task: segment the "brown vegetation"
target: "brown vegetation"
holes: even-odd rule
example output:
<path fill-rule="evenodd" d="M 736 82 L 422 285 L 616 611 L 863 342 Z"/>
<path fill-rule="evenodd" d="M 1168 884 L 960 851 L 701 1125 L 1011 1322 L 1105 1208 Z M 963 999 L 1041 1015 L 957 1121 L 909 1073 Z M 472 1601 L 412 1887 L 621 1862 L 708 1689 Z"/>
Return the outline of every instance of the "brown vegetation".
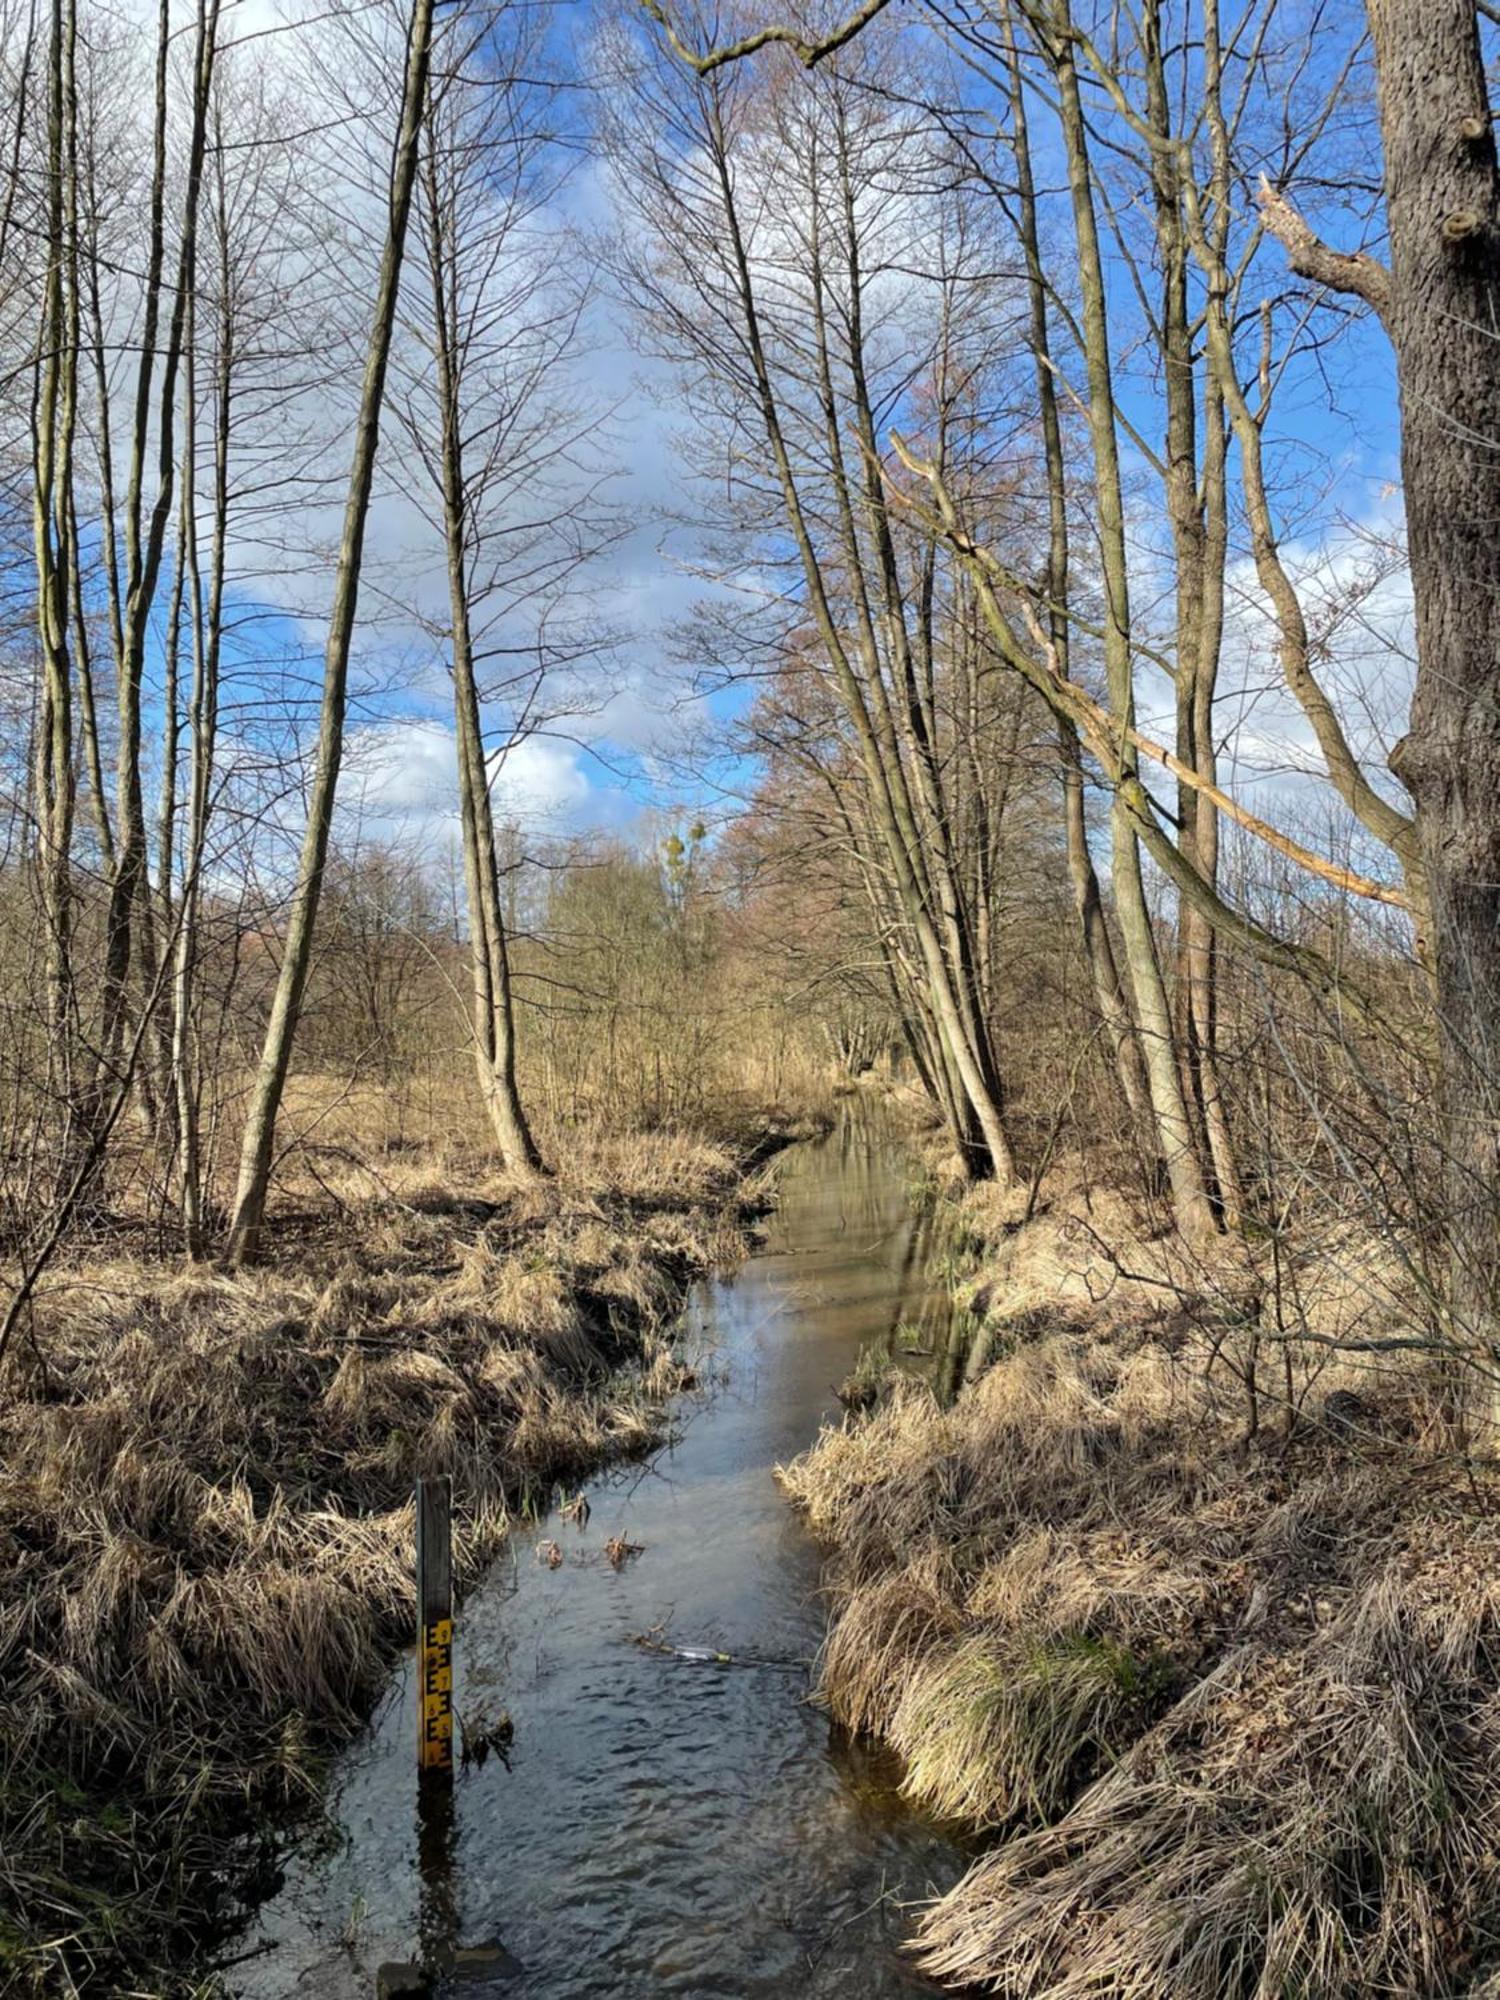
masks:
<path fill-rule="evenodd" d="M 0 1931 L 0 1986 L 9 1991 L 189 1991 L 187 1944 L 235 1913 L 273 1828 L 316 1801 L 325 1755 L 361 1721 L 414 1620 L 412 1475 L 442 1470 L 455 1474 L 458 1570 L 471 1580 L 498 1548 L 515 1513 L 545 1505 L 555 1485 L 661 1436 L 662 1401 L 682 1380 L 668 1332 L 688 1274 L 736 1254 L 743 1241 L 743 1167 L 754 1146 L 662 1134 L 569 1140 L 566 1168 L 545 1182 L 511 1179 L 481 1156 L 409 1151 L 321 1172 L 329 1192 L 299 1226 L 281 1220 L 274 1265 L 232 1277 L 200 1267 L 153 1267 L 125 1254 L 60 1271 L 7 1370 L 0 1431 L 0 1672 L 4 1685 L 0 1809 L 5 1925 Z"/>
<path fill-rule="evenodd" d="M 311 1789 L 317 1753 L 360 1714 L 405 1612 L 403 1508 L 414 1469 L 460 1471 L 471 1570 L 518 1504 L 646 1437 L 674 1365 L 652 1341 L 732 1198 L 718 1106 L 794 1094 L 824 1058 L 915 1076 L 971 1194 L 959 1227 L 992 1247 L 968 1299 L 981 1325 L 951 1411 L 867 1366 L 846 1387 L 869 1421 L 829 1436 L 787 1481 L 837 1551 L 829 1700 L 904 1749 L 912 1795 L 985 1828 L 996 1847 L 923 1927 L 927 1963 L 1019 1994 L 1451 1991 L 1489 1971 L 1493 1645 L 1485 1567 L 1500 1333 L 1500 646 L 1496 646 L 1500 238 L 1493 0 L 1367 0 L 1368 34 L 1315 3 L 1020 0 L 741 21 L 689 0 L 607 9 L 577 42 L 510 0 L 326 10 L 245 36 L 217 0 L 136 22 L 90 0 L 0 0 L 0 1296 L 0 1642 L 8 1971 L 63 1966 L 97 1983 L 208 1910 L 224 1831 Z M 677 633 L 615 630 L 646 485 L 610 501 L 601 276 L 674 389 L 684 564 L 708 589 Z M 496 805 L 526 751 L 570 741 L 656 785 L 691 752 L 687 715 L 726 729 L 691 794 L 745 805 L 727 836 L 696 821 L 625 844 L 522 836 Z M 355 806 L 343 768 L 376 738 L 453 756 L 461 885 L 378 837 L 408 773 Z M 657 745 L 639 728 L 659 655 L 698 677 Z M 574 232 L 563 183 L 592 147 L 600 228 Z M 1380 499 L 1400 432 L 1405 529 Z M 1365 407 L 1385 341 L 1400 395 Z"/>
<path fill-rule="evenodd" d="M 1106 1992 L 1135 1999 L 1467 1991 L 1500 1960 L 1494 1914 L 1500 1611 L 1493 1481 L 1454 1464 L 1440 1379 L 1401 1350 L 1370 1354 L 1402 1310 L 1399 1278 L 1369 1243 L 1324 1241 L 1297 1272 L 1299 1312 L 1277 1339 L 1260 1260 L 1250 1249 L 1195 1272 L 1178 1244 L 1127 1239 L 1124 1204 L 1095 1201 L 1091 1216 L 1076 1195 L 998 1242 L 977 1274 L 994 1360 L 946 1411 L 923 1386 L 897 1380 L 877 1410 L 827 1433 L 782 1479 L 832 1553 L 833 1624 L 822 1664 L 821 1691 L 842 1723 L 886 1736 L 905 1758 L 907 1794 L 921 1806 L 984 1830 L 987 1851 L 917 1928 L 920 1961 L 937 1977 L 1033 2000 Z M 1253 1393 L 1280 1414 L 1246 1438 Z M 1366 1344 L 1330 1365 L 1327 1338 Z"/>

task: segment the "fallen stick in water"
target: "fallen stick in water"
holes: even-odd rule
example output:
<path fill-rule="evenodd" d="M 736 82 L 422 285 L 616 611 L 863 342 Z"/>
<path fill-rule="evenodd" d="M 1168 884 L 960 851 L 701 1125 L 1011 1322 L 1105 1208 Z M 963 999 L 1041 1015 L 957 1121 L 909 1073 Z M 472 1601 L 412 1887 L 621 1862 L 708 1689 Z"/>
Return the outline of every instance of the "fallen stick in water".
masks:
<path fill-rule="evenodd" d="M 807 1672 L 812 1664 L 807 1660 L 753 1658 L 734 1655 L 709 1647 L 677 1645 L 669 1641 L 658 1628 L 634 1636 L 633 1643 L 642 1650 L 696 1664 L 707 1664 L 799 1672 Z"/>

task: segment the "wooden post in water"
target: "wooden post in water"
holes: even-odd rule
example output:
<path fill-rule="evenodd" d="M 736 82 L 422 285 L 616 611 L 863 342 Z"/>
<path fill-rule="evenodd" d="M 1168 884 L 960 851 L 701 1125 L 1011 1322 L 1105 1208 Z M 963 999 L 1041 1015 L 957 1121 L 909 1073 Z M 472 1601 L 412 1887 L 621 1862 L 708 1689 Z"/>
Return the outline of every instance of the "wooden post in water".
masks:
<path fill-rule="evenodd" d="M 451 1780 L 453 1764 L 451 1486 L 449 1475 L 418 1479 L 416 1487 L 417 1586 L 419 1627 L 418 1676 L 419 1771 L 424 1778 L 436 1774 Z"/>

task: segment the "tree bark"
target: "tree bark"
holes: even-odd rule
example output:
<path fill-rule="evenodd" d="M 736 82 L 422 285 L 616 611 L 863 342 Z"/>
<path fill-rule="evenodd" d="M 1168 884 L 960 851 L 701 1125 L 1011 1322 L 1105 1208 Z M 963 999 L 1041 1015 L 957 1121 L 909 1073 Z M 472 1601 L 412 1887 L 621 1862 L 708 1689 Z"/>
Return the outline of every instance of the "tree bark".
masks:
<path fill-rule="evenodd" d="M 1389 283 L 1382 314 L 1395 349 L 1402 410 L 1402 463 L 1416 629 L 1417 673 L 1409 730 L 1391 762 L 1414 799 L 1431 909 L 1432 951 L 1441 1035 L 1453 1308 L 1458 1336 L 1492 1352 L 1500 1303 L 1500 347 L 1493 330 L 1500 307 L 1500 180 L 1474 0 L 1366 0 L 1376 57 L 1390 250 Z"/>
<path fill-rule="evenodd" d="M 1127 806 L 1120 782 L 1135 780 L 1136 758 L 1125 734 L 1134 726 L 1134 680 L 1129 581 L 1105 283 L 1095 214 L 1091 164 L 1067 3 L 1060 0 L 1055 28 L 1047 35 L 1047 53 L 1057 81 L 1082 285 L 1082 317 L 1103 579 L 1106 600 L 1104 648 L 1112 718 L 1121 734 L 1111 825 L 1115 902 L 1142 1045 L 1149 1091 L 1177 1224 L 1189 1237 L 1210 1233 L 1215 1226 L 1179 1073 L 1170 1011 L 1145 892 L 1135 818 Z"/>
<path fill-rule="evenodd" d="M 317 751 L 307 822 L 289 914 L 283 958 L 245 1128 L 228 1254 L 236 1265 L 252 1261 L 258 1253 L 267 1199 L 276 1125 L 309 970 L 343 748 L 348 669 L 359 594 L 364 538 L 372 490 L 387 367 L 394 325 L 430 60 L 434 0 L 413 0 L 399 126 L 393 162 L 388 221 L 356 424 L 352 465 L 329 623 Z"/>
<path fill-rule="evenodd" d="M 1068 676 L 1071 641 L 1069 606 L 1071 574 L 1067 465 L 1052 357 L 1046 280 L 1042 262 L 1035 185 L 1023 84 L 1011 17 L 1007 11 L 1005 26 L 1013 147 L 1016 162 L 1019 232 L 1027 266 L 1030 336 L 1034 356 L 1048 495 L 1048 552 L 1045 578 L 1047 627 L 1061 675 Z M 1056 719 L 1063 794 L 1067 867 L 1086 957 L 1124 1100 L 1133 1119 L 1149 1116 L 1148 1090 L 1140 1044 L 1120 977 L 1088 838 L 1084 769 L 1077 728 L 1060 715 Z"/>

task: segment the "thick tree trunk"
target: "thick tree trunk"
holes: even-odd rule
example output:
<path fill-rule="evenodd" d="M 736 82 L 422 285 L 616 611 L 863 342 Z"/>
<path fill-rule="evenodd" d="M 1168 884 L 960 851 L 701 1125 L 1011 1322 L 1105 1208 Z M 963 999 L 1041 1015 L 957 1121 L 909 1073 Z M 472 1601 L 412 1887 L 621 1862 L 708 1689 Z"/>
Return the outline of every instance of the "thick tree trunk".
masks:
<path fill-rule="evenodd" d="M 1392 762 L 1414 799 L 1431 903 L 1432 951 L 1441 1027 L 1453 1304 L 1457 1335 L 1490 1352 L 1496 1346 L 1500 1301 L 1500 341 L 1500 189 L 1486 78 L 1473 0 L 1367 0 L 1378 74 L 1391 266 L 1382 312 L 1396 351 L 1402 411 L 1402 457 L 1418 663 L 1410 727 Z"/>

